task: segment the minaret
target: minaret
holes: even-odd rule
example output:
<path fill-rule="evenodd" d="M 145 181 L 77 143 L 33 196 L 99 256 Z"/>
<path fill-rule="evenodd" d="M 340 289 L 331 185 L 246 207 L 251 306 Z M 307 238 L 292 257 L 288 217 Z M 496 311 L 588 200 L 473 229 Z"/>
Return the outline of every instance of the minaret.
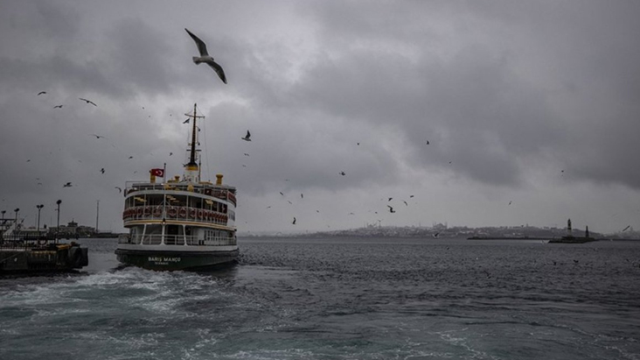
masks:
<path fill-rule="evenodd" d="M 192 134 L 191 140 L 190 155 L 190 159 L 189 163 L 185 167 L 184 180 L 191 182 L 199 182 L 199 167 L 195 159 L 196 155 L 196 133 L 197 129 L 196 124 L 196 118 L 204 118 L 204 116 L 197 116 L 197 104 L 194 104 L 194 109 L 193 114 L 186 113 L 185 115 L 193 119 Z"/>
<path fill-rule="evenodd" d="M 569 219 L 568 218 L 567 227 L 569 235 L 570 237 L 572 234 L 572 229 L 571 220 Z"/>

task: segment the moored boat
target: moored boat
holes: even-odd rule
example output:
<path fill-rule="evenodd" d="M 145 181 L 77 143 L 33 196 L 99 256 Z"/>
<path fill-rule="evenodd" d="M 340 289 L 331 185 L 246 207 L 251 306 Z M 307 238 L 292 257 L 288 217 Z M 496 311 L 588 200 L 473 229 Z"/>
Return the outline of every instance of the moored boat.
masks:
<path fill-rule="evenodd" d="M 9 274 L 22 274 L 43 273 L 62 272 L 76 270 L 88 265 L 88 249 L 81 247 L 77 242 L 64 243 L 58 242 L 57 237 L 38 232 L 21 231 L 21 223 L 18 218 L 12 219 L 1 218 L 0 223 L 0 275 Z"/>
<path fill-rule="evenodd" d="M 184 174 L 165 181 L 164 169 L 151 169 L 149 182 L 126 182 L 125 203 L 123 215 L 124 226 L 129 229 L 129 233 L 120 237 L 115 252 L 119 261 L 124 264 L 154 270 L 180 270 L 209 268 L 236 262 L 239 252 L 237 244 L 235 221 L 236 195 L 236 188 L 223 183 L 223 174 L 216 174 L 216 183 L 201 181 L 199 167 L 196 158 L 197 131 L 196 120 L 203 116 L 197 116 L 195 104 L 193 114 L 186 114 L 193 120 L 190 150 L 190 161 L 185 165 Z M 156 182 L 157 177 L 163 177 L 163 182 Z"/>

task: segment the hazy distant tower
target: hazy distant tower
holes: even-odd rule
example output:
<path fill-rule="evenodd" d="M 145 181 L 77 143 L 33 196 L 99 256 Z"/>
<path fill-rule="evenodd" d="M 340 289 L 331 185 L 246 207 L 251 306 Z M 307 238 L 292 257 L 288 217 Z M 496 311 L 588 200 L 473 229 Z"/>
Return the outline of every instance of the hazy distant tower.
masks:
<path fill-rule="evenodd" d="M 573 234 L 572 233 L 572 229 L 571 220 L 569 219 L 568 218 L 567 227 L 569 235 Z"/>

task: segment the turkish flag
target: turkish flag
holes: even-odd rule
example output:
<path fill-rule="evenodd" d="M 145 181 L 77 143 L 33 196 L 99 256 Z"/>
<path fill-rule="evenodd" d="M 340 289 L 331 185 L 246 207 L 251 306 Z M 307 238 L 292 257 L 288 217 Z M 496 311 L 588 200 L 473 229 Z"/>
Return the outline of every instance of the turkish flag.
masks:
<path fill-rule="evenodd" d="M 164 171 L 163 169 L 155 168 L 150 170 L 151 175 L 159 177 L 164 177 Z"/>

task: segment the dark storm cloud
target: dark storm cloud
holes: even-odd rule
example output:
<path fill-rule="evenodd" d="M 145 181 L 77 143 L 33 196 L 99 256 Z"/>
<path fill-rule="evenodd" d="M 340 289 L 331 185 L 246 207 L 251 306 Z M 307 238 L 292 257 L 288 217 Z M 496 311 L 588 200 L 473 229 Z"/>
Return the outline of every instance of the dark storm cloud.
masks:
<path fill-rule="evenodd" d="M 618 182 L 638 188 L 640 184 L 635 166 L 626 166 L 624 171 L 614 171 L 621 163 L 633 163 L 632 155 L 638 144 L 631 138 L 639 130 L 637 101 L 640 73 L 634 70 L 640 57 L 632 34 L 637 33 L 638 27 L 631 14 L 638 14 L 637 6 L 626 3 L 620 8 L 612 9 L 603 4 L 589 3 L 579 9 L 554 3 L 540 8 L 532 4 L 500 6 L 454 2 L 429 10 L 418 4 L 409 14 L 398 16 L 392 4 L 374 3 L 365 16 L 360 6 L 352 2 L 342 6 L 322 6 L 314 13 L 326 45 L 307 78 L 294 92 L 310 106 L 316 106 L 335 115 L 364 119 L 374 124 L 395 124 L 406 132 L 420 156 L 415 163 L 452 165 L 456 171 L 488 184 L 516 186 L 520 181 L 532 158 L 546 156 L 552 147 L 553 160 L 562 159 L 557 167 L 574 167 L 586 180 Z M 453 34 L 430 31 L 429 20 L 439 20 L 431 13 L 451 15 L 454 30 Z M 543 71 L 548 63 L 554 65 L 548 84 L 535 83 L 536 71 Z M 443 58 L 434 49 L 446 48 L 447 41 L 458 41 L 454 51 Z M 427 155 L 422 150 L 425 139 L 434 137 L 442 141 L 434 143 Z M 586 154 L 596 152 L 596 157 L 573 159 L 572 153 Z M 601 106 L 615 111 L 610 114 L 601 114 Z M 555 101 L 563 96 L 567 102 L 559 105 Z M 424 27 L 417 26 L 419 21 L 427 23 Z"/>
<path fill-rule="evenodd" d="M 118 4 L 50 2 L 44 3 L 0 2 L 0 112 L 0 150 L 13 156 L 2 160 L 2 185 L 13 190 L 12 202 L 35 204 L 43 197 L 51 202 L 62 196 L 71 213 L 85 213 L 87 198 L 101 198 L 105 209 L 111 208 L 116 226 L 122 199 L 114 188 L 129 179 L 145 179 L 147 169 L 167 163 L 168 174 L 181 174 L 187 128 L 181 116 L 197 102 L 206 119 L 201 124 L 205 173 L 225 173 L 225 181 L 238 186 L 245 207 L 279 194 L 322 194 L 328 208 L 341 200 L 351 205 L 360 195 L 377 199 L 392 188 L 401 193 L 411 193 L 417 185 L 443 193 L 434 205 L 445 216 L 459 213 L 449 201 L 460 204 L 459 193 L 475 199 L 479 208 L 491 208 L 483 201 L 509 193 L 525 197 L 529 188 L 556 195 L 578 183 L 585 185 L 584 192 L 611 189 L 611 183 L 640 189 L 640 170 L 635 155 L 638 151 L 640 76 L 636 69 L 640 56 L 636 43 L 638 5 L 633 2 L 470 2 L 317 1 L 303 4 L 283 2 L 227 4 L 223 13 L 218 5 L 198 1 L 187 7 L 169 2 L 150 7 L 145 3 L 130 3 L 123 12 Z M 188 28 L 202 38 L 230 81 L 224 85 L 209 67 L 191 62 L 198 49 L 183 28 Z M 249 128 L 254 136 L 251 143 L 239 140 Z M 95 100 L 97 108 L 78 101 L 78 97 Z M 65 181 L 74 181 L 74 188 L 61 188 Z M 429 203 L 414 214 L 433 210 Z M 107 139 L 95 139 L 90 133 L 103 134 Z M 47 178 L 40 186 L 35 178 Z"/>

